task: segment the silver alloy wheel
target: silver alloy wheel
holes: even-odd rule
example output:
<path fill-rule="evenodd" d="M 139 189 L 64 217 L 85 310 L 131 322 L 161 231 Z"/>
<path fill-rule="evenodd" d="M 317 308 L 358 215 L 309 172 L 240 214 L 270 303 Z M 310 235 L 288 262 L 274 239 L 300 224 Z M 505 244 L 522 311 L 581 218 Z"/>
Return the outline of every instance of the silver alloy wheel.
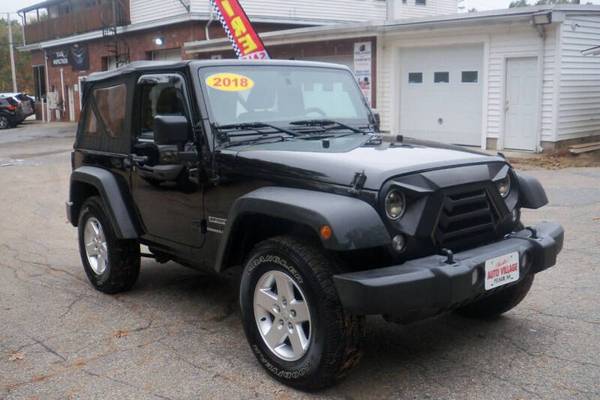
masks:
<path fill-rule="evenodd" d="M 106 270 L 108 266 L 108 250 L 106 238 L 101 224 L 96 218 L 90 217 L 86 222 L 84 230 L 84 240 L 86 255 L 90 266 L 97 275 L 103 274 Z"/>
<path fill-rule="evenodd" d="M 303 357 L 309 349 L 311 339 L 312 323 L 308 304 L 302 290 L 290 276 L 283 272 L 274 270 L 265 273 L 258 281 L 254 291 L 253 306 L 257 326 L 263 340 L 269 349 L 279 358 L 286 361 L 295 361 Z"/>
<path fill-rule="evenodd" d="M 4 129 L 8 128 L 9 125 L 7 117 L 3 116 L 0 116 L 0 129 Z"/>

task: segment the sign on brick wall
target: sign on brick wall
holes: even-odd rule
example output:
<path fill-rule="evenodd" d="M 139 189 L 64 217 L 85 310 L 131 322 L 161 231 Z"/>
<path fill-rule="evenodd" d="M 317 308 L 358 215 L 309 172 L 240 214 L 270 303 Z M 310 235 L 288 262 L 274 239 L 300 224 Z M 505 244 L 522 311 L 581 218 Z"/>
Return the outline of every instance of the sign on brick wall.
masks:
<path fill-rule="evenodd" d="M 48 53 L 52 67 L 62 67 L 71 66 L 73 70 L 80 71 L 89 69 L 89 54 L 87 45 L 80 45 L 76 44 L 72 46 L 54 50 Z"/>

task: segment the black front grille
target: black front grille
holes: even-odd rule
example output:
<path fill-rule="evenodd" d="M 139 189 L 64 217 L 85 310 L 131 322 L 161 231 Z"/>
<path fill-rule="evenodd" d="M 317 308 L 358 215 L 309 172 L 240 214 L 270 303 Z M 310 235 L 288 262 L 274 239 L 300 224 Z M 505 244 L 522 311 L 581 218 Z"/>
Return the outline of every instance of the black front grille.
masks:
<path fill-rule="evenodd" d="M 495 239 L 499 217 L 485 189 L 479 188 L 477 189 L 467 189 L 445 193 L 437 226 L 434 234 L 434 238 L 438 246 L 455 250 L 463 249 L 471 246 L 485 243 Z"/>

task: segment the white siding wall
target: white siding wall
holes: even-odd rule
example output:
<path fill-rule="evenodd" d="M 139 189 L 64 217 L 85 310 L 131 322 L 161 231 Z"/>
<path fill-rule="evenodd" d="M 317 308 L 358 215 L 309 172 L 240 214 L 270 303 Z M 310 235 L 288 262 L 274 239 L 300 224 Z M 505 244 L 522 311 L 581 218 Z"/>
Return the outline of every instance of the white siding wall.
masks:
<path fill-rule="evenodd" d="M 600 16 L 568 16 L 562 27 L 561 38 L 561 54 L 560 87 L 558 113 L 558 139 L 563 140 L 600 134 L 600 56 L 583 56 L 580 51 L 600 45 Z"/>
<path fill-rule="evenodd" d="M 370 20 L 386 20 L 386 0 L 331 0 L 327 1 L 309 0 L 300 1 L 292 0 L 240 0 L 250 18 L 280 22 L 308 21 L 316 23 L 323 22 L 354 22 Z M 131 18 L 132 24 L 140 23 L 186 14 L 186 8 L 177 0 L 131 0 Z M 209 0 L 182 0 L 186 4 L 191 4 L 191 12 L 209 15 L 211 10 Z"/>
<path fill-rule="evenodd" d="M 531 25 L 526 25 L 508 25 L 503 28 L 493 31 L 490 35 L 490 51 L 488 85 L 488 137 L 498 138 L 503 131 L 504 113 L 504 94 L 506 70 L 506 59 L 513 57 L 541 57 L 541 37 Z M 544 53 L 544 77 L 542 101 L 542 140 L 552 140 L 554 133 L 552 115 L 553 117 L 554 69 L 554 64 L 556 44 L 555 28 L 549 28 L 547 32 Z"/>
<path fill-rule="evenodd" d="M 285 20 L 285 22 L 299 21 L 324 22 L 333 22 L 377 20 L 386 20 L 386 0 L 330 0 L 326 1 L 310 0 L 299 1 L 295 0 L 240 0 L 242 5 L 250 18 L 278 21 Z M 192 0 L 192 11 L 197 12 L 204 12 L 209 10 L 209 0 Z"/>
<path fill-rule="evenodd" d="M 383 48 L 378 67 L 378 109 L 382 117 L 382 127 L 385 131 L 398 129 L 397 118 L 399 107 L 399 97 L 396 92 L 398 86 L 397 67 L 398 49 L 408 43 L 412 46 L 431 46 L 448 44 L 475 43 L 487 43 L 488 58 L 484 65 L 488 65 L 487 86 L 487 104 L 483 104 L 484 128 L 489 138 L 498 138 L 503 130 L 504 110 L 505 60 L 509 57 L 522 57 L 539 56 L 541 52 L 541 40 L 537 32 L 531 25 L 523 23 L 501 25 L 488 28 L 450 29 L 439 29 L 429 32 L 412 32 L 381 39 Z M 545 44 L 543 99 L 542 113 L 543 117 L 543 129 L 542 140 L 550 140 L 554 137 L 553 120 L 554 75 L 556 40 L 556 28 L 549 27 Z M 485 71 L 481 72 L 482 79 L 486 79 Z M 600 80 L 600 71 L 597 76 Z M 484 102 L 486 97 L 484 92 Z"/>
<path fill-rule="evenodd" d="M 393 14 L 389 19 L 400 19 L 422 17 L 437 15 L 444 15 L 456 13 L 458 12 L 458 0 L 427 0 L 425 5 L 416 5 L 414 0 L 407 0 L 405 5 L 402 0 L 387 0 L 393 2 Z"/>
<path fill-rule="evenodd" d="M 184 7 L 178 0 L 130 0 L 131 22 L 133 24 L 143 23 L 151 21 L 158 20 L 184 14 L 188 11 Z"/>

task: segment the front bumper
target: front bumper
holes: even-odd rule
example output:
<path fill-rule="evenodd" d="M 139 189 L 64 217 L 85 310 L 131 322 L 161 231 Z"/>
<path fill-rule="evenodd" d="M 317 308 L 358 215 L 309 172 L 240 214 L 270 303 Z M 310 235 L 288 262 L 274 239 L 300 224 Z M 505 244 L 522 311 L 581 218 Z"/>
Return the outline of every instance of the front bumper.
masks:
<path fill-rule="evenodd" d="M 500 241 L 487 245 L 455 254 L 453 264 L 447 264 L 447 256 L 436 255 L 409 261 L 400 265 L 333 276 L 342 305 L 351 312 L 363 315 L 379 314 L 388 315 L 398 320 L 409 321 L 426 318 L 468 303 L 483 296 L 496 292 L 517 283 L 516 282 L 486 292 L 484 285 L 484 267 L 486 260 L 515 252 L 519 253 L 520 261 L 527 254 L 528 261 L 526 266 L 521 261 L 520 272 L 520 279 L 531 273 L 537 273 L 555 265 L 557 256 L 562 249 L 564 237 L 564 230 L 559 224 L 544 222 L 534 227 L 515 232 Z"/>

